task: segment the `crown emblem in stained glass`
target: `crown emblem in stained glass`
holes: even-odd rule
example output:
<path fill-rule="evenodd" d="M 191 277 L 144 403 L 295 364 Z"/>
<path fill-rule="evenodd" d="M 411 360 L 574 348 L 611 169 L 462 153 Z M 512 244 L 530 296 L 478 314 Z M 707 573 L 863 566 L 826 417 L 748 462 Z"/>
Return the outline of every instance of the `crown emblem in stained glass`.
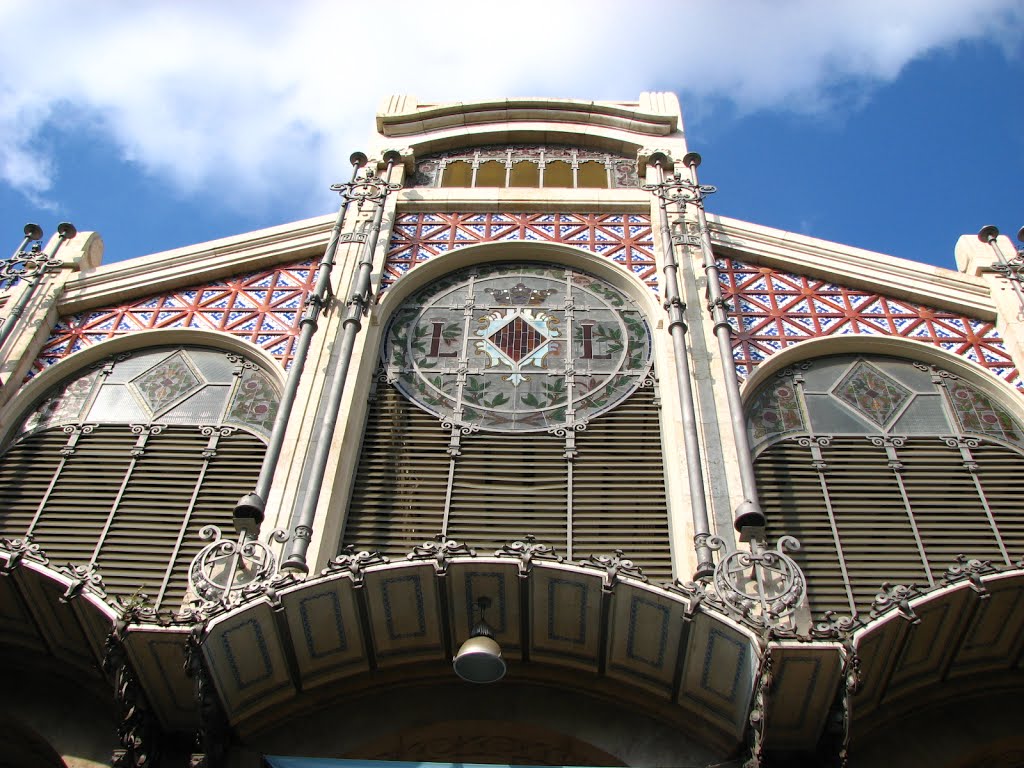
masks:
<path fill-rule="evenodd" d="M 651 341 L 647 326 L 636 304 L 615 288 L 587 274 L 559 266 L 534 264 L 498 265 L 479 267 L 443 278 L 406 301 L 391 319 L 383 356 L 389 379 L 410 399 L 445 422 L 498 431 L 547 430 L 582 426 L 588 419 L 617 405 L 646 379 L 651 363 Z"/>

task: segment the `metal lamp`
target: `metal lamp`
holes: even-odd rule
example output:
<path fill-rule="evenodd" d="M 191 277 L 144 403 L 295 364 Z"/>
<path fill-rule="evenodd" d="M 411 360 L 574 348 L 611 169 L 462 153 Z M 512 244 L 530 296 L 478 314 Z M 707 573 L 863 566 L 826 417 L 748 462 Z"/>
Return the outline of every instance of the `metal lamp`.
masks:
<path fill-rule="evenodd" d="M 477 600 L 477 606 L 480 612 L 480 619 L 472 629 L 470 638 L 463 643 L 453 661 L 453 669 L 459 677 L 469 682 L 482 684 L 496 682 L 504 677 L 507 667 L 502 657 L 500 645 L 494 640 L 493 631 L 484 618 L 484 613 L 491 603 L 490 598 L 482 597 Z"/>

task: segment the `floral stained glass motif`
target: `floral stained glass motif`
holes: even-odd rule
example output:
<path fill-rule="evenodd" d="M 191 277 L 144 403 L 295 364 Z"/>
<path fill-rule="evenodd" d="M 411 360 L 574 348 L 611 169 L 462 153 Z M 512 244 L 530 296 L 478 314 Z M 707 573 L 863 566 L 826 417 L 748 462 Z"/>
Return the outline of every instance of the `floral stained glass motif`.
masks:
<path fill-rule="evenodd" d="M 1024 447 L 1024 434 L 1018 422 L 1004 409 L 984 394 L 961 380 L 949 380 L 946 384 L 948 396 L 962 431 L 1000 438 Z"/>
<path fill-rule="evenodd" d="M 264 434 L 269 435 L 277 412 L 278 398 L 276 391 L 266 375 L 257 369 L 246 369 L 242 374 L 238 387 L 233 396 L 227 412 L 226 421 L 237 423 L 251 427 Z"/>
<path fill-rule="evenodd" d="M 764 389 L 755 399 L 749 411 L 748 424 L 753 441 L 758 442 L 772 436 L 805 429 L 803 414 L 793 385 L 788 382 Z"/>
<path fill-rule="evenodd" d="M 841 380 L 833 393 L 859 413 L 880 426 L 885 426 L 896 414 L 912 395 L 911 391 L 873 366 L 861 361 Z"/>
<path fill-rule="evenodd" d="M 651 336 L 638 307 L 621 292 L 586 274 L 560 266 L 532 264 L 496 265 L 474 268 L 440 280 L 407 300 L 394 314 L 386 336 L 383 363 L 390 379 L 407 397 L 448 424 L 499 431 L 533 431 L 583 428 L 587 420 L 617 405 L 645 381 L 651 364 Z"/>
<path fill-rule="evenodd" d="M 84 407 L 89 400 L 99 372 L 95 370 L 82 377 L 71 381 L 58 388 L 23 424 L 21 431 L 26 432 L 63 423 L 72 423 L 78 420 Z"/>
<path fill-rule="evenodd" d="M 152 414 L 157 414 L 173 403 L 198 389 L 202 384 L 185 360 L 180 351 L 163 361 L 134 380 L 131 384 L 140 395 Z"/>

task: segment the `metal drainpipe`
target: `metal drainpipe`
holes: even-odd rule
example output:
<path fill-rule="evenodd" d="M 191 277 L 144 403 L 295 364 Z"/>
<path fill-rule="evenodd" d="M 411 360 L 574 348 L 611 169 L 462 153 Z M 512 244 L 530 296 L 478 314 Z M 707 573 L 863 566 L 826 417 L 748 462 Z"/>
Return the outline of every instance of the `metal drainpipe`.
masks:
<path fill-rule="evenodd" d="M 725 302 L 722 295 L 718 269 L 713 251 L 703 203 L 703 193 L 698 181 L 696 168 L 701 163 L 701 155 L 692 151 L 684 156 L 683 163 L 690 171 L 690 188 L 691 196 L 688 202 L 696 208 L 697 213 L 703 264 L 707 285 L 708 308 L 712 316 L 714 333 L 717 340 L 730 415 L 734 442 L 738 461 L 743 499 L 734 512 L 734 527 L 742 534 L 762 535 L 766 522 L 759 500 L 751 450 L 747 434 L 745 418 L 732 350 L 732 329 L 725 310 Z"/>
<path fill-rule="evenodd" d="M 318 320 L 327 302 L 331 289 L 331 275 L 337 248 L 344 225 L 348 208 L 353 198 L 344 195 L 338 212 L 324 256 L 320 263 L 313 293 L 308 297 L 306 313 L 300 321 L 300 333 L 293 352 L 292 362 L 254 491 L 242 497 L 236 505 L 234 512 L 236 527 L 244 527 L 256 531 L 264 518 L 266 504 L 282 450 L 285 436 L 313 335 L 318 327 Z M 352 180 L 346 188 L 351 188 L 355 182 L 360 169 L 367 161 L 367 156 L 359 151 L 350 156 L 353 169 Z"/>
<path fill-rule="evenodd" d="M 377 207 L 353 282 L 352 294 L 348 301 L 346 315 L 342 325 L 342 336 L 327 402 L 316 440 L 316 447 L 302 505 L 293 521 L 289 552 L 281 567 L 307 574 L 309 569 L 306 558 L 312 535 L 315 515 L 330 453 L 356 337 L 361 327 L 361 319 L 369 300 L 372 264 L 383 217 L 387 195 L 398 186 L 390 183 L 393 166 L 402 158 L 398 152 L 388 150 L 382 158 L 387 164 L 383 182 L 376 183 L 377 193 L 363 198 Z"/>
<path fill-rule="evenodd" d="M 710 530 L 694 401 L 688 356 L 684 315 L 685 305 L 681 300 L 678 284 L 678 267 L 669 225 L 663 165 L 669 158 L 661 152 L 651 155 L 649 161 L 657 170 L 657 183 L 644 187 L 657 195 L 660 202 L 660 222 L 665 254 L 665 308 L 669 315 L 669 331 L 672 338 L 681 409 L 692 519 L 695 533 L 694 544 L 698 562 L 694 579 L 710 578 L 714 571 L 714 564 L 708 542 Z"/>
<path fill-rule="evenodd" d="M 27 289 L 23 291 L 16 304 L 12 307 L 0 328 L 0 350 L 10 336 L 44 276 L 49 270 L 61 266 L 56 254 L 65 241 L 75 237 L 78 231 L 72 224 L 64 222 L 58 225 L 58 239 L 51 253 L 42 252 L 35 258 L 25 259 L 36 265 L 32 268 Z M 24 229 L 25 237 L 20 248 L 11 258 L 12 263 L 23 254 L 23 250 L 29 241 L 42 239 L 42 231 L 37 225 L 27 224 Z M 16 284 L 18 275 L 4 277 L 6 279 L 14 278 L 10 284 Z M 35 254 L 26 254 L 31 257 Z"/>

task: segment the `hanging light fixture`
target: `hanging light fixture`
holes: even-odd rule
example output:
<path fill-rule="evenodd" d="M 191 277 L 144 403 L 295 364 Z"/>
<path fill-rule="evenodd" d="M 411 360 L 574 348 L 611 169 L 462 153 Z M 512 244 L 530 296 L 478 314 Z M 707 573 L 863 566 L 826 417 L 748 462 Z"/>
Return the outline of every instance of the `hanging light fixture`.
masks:
<path fill-rule="evenodd" d="M 477 601 L 476 605 L 480 613 L 480 619 L 473 627 L 470 637 L 461 646 L 453 661 L 453 668 L 457 675 L 464 680 L 475 683 L 490 683 L 497 682 L 506 674 L 507 666 L 502 657 L 500 645 L 495 641 L 493 631 L 484 618 L 484 612 L 492 603 L 489 597 L 480 597 Z"/>

